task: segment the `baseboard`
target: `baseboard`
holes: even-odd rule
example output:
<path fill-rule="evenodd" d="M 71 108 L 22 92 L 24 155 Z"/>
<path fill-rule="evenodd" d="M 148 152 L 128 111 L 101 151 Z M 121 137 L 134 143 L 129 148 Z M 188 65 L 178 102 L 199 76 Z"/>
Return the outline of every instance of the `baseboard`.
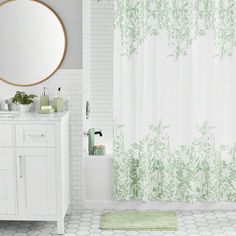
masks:
<path fill-rule="evenodd" d="M 125 210 L 133 210 L 131 209 L 140 210 L 145 210 L 149 209 L 166 211 L 169 210 L 201 210 L 205 211 L 214 210 L 236 210 L 236 203 L 232 202 L 207 203 L 196 203 L 192 204 L 182 203 L 174 203 L 152 202 L 147 203 L 137 202 L 129 202 L 107 201 L 103 201 L 85 200 L 83 203 L 83 208 L 86 209 L 91 209 L 100 210 L 104 209 Z"/>

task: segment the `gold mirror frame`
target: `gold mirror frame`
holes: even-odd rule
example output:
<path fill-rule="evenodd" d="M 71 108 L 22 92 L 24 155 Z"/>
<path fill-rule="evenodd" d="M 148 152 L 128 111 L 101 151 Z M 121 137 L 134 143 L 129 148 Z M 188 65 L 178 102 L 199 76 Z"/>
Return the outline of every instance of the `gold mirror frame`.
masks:
<path fill-rule="evenodd" d="M 67 49 L 67 35 L 65 27 L 63 22 L 58 14 L 47 4 L 38 0 L 29 0 L 35 2 L 42 5 L 52 12 L 58 20 L 60 23 L 62 27 L 64 35 L 65 42 L 64 47 L 64 51 L 61 59 L 59 64 L 56 67 L 51 74 L 50 74 L 45 78 L 35 83 L 29 84 L 16 84 L 6 80 L 6 79 L 0 77 L 0 80 L 8 84 L 15 86 L 24 87 L 28 87 L 37 85 L 41 83 L 42 83 L 47 80 L 54 75 L 61 66 L 65 58 Z M 1 7 L 4 5 L 10 3 L 8 2 L 13 2 L 17 0 L 7 0 L 0 4 L 0 8 Z"/>

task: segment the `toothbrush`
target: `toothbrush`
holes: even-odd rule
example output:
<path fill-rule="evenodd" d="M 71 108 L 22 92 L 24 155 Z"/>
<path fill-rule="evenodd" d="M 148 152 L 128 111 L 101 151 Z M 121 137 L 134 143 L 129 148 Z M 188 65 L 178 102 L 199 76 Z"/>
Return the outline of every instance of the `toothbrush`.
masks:
<path fill-rule="evenodd" d="M 58 90 L 58 98 L 60 98 L 61 87 L 59 87 Z"/>
<path fill-rule="evenodd" d="M 47 95 L 46 94 L 46 89 L 48 88 L 44 87 L 43 88 L 43 96 Z"/>

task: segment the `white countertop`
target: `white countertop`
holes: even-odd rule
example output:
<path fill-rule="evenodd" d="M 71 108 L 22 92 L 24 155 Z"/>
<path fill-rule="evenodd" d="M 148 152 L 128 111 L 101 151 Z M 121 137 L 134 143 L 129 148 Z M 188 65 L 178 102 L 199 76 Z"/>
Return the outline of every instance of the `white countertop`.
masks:
<path fill-rule="evenodd" d="M 69 111 L 64 111 L 66 112 L 57 112 L 50 114 L 41 114 L 37 112 L 17 112 L 12 114 L 6 112 L 6 114 L 2 115 L 1 111 L 0 114 L 0 122 L 3 121 L 59 121 L 67 114 L 69 114 Z"/>

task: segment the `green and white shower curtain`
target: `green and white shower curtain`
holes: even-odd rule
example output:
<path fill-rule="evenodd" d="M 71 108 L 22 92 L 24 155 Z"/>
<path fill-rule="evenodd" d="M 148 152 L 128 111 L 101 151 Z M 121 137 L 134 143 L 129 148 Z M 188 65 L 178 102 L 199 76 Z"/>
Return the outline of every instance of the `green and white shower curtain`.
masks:
<path fill-rule="evenodd" d="M 236 201 L 236 48 L 236 0 L 114 0 L 114 124 L 114 197 L 118 200 L 124 200 L 197 202 Z"/>

